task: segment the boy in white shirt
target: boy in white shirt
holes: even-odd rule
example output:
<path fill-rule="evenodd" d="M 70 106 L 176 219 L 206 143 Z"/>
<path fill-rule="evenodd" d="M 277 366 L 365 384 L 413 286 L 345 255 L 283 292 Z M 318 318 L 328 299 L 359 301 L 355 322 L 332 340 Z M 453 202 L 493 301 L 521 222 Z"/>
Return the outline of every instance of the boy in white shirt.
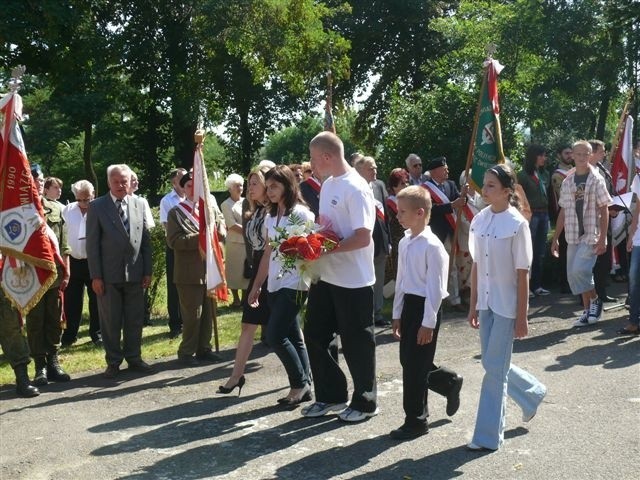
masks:
<path fill-rule="evenodd" d="M 432 368 L 441 316 L 441 301 L 448 296 L 447 286 L 449 258 L 442 243 L 428 226 L 431 210 L 431 199 L 427 190 L 419 186 L 409 186 L 397 194 L 398 209 L 397 218 L 401 225 L 407 229 L 405 236 L 399 243 L 398 263 L 393 311 L 393 336 L 400 340 L 400 361 L 403 368 L 403 406 L 405 413 L 404 424 L 390 433 L 393 439 L 406 440 L 418 437 L 428 432 L 427 418 L 427 393 L 429 372 Z"/>

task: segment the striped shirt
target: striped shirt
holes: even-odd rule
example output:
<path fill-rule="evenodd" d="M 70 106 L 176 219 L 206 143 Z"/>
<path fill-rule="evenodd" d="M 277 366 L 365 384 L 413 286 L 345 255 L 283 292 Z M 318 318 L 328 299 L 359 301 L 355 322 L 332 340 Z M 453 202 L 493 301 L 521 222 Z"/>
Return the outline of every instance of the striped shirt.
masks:
<path fill-rule="evenodd" d="M 599 224 L 600 217 L 599 208 L 612 204 L 612 200 L 607 190 L 605 180 L 593 166 L 589 166 L 590 172 L 587 178 L 584 194 L 583 215 L 584 234 L 580 237 L 578 217 L 576 211 L 576 194 L 577 188 L 574 180 L 575 170 L 571 171 L 562 183 L 558 205 L 565 210 L 564 230 L 567 243 L 572 244 L 584 243 L 590 245 L 595 245 L 600 237 Z"/>

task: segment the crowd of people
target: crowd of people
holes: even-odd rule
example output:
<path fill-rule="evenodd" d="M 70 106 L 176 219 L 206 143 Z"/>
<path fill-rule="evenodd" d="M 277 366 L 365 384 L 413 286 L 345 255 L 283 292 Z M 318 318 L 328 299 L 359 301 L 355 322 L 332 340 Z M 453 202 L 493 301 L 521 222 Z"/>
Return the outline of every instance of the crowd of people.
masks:
<path fill-rule="evenodd" d="M 230 196 L 219 207 L 212 196 L 210 217 L 225 248 L 226 283 L 232 294 L 231 306 L 243 309 L 232 374 L 218 389 L 218 394 L 240 393 L 246 383 L 245 370 L 258 327 L 284 367 L 291 390 L 277 402 L 288 408 L 310 401 L 300 412 L 306 417 L 319 417 L 335 411 L 343 422 L 361 422 L 377 414 L 375 326 L 389 327 L 400 343 L 400 363 L 402 367 L 404 423 L 389 433 L 393 439 L 410 440 L 428 432 L 428 390 L 447 397 L 446 414 L 455 415 L 464 378 L 434 361 L 442 311 L 466 313 L 471 327 L 479 330 L 484 374 L 471 450 L 497 450 L 504 442 L 506 394 L 521 407 L 524 421 L 532 420 L 546 393 L 546 387 L 532 375 L 511 363 L 513 340 L 527 335 L 529 301 L 550 294 L 545 265 L 552 261 L 558 273 L 560 292 L 579 296 L 584 311 L 572 324 L 580 328 L 599 322 L 605 302 L 613 301 L 606 288 L 611 279 L 629 281 L 629 316 L 619 335 L 640 335 L 640 239 L 638 203 L 614 202 L 615 193 L 605 160 L 605 145 L 599 141 L 581 141 L 558 148 L 556 162 L 550 162 L 545 147 L 530 144 L 518 175 L 509 162 L 487 169 L 480 193 L 470 189 L 463 171 L 458 184 L 450 179 L 447 158 L 439 156 L 424 164 L 417 154 L 407 155 L 405 167 L 392 169 L 386 183 L 378 179 L 375 158 L 355 153 L 347 160 L 340 137 L 324 131 L 310 141 L 310 163 L 286 166 L 263 160 L 246 178 L 247 196 L 243 197 L 245 177 L 231 173 L 224 182 Z M 139 179 L 127 165 L 112 165 L 106 170 L 109 192 L 96 199 L 92 184 L 82 179 L 71 186 L 75 202 L 61 205 L 62 180 L 45 176 L 37 165 L 32 170 L 48 225 L 54 233 L 62 260 L 56 281 L 26 318 L 27 341 L 20 340 L 18 315 L 1 293 L 1 345 L 16 374 L 17 391 L 20 396 L 35 396 L 49 381 L 64 382 L 71 380 L 59 362 L 59 349 L 77 341 L 85 289 L 88 295 L 90 340 L 105 351 L 105 378 L 116 378 L 124 361 L 130 370 L 149 373 L 155 369 L 141 358 L 142 329 L 149 316 L 145 296 L 152 277 L 149 229 L 155 226 L 147 200 L 135 194 Z M 160 222 L 166 233 L 167 301 L 169 336 L 181 339 L 176 356 L 187 367 L 220 360 L 211 347 L 216 301 L 207 295 L 205 265 L 198 246 L 200 207 L 195 203 L 192 173 L 179 167 L 168 174 L 172 189 L 160 201 Z M 318 281 L 312 282 L 298 270 L 283 271 L 282 258 L 272 241 L 296 219 L 329 226 L 340 241 L 318 261 Z M 339 343 L 354 385 L 350 396 L 346 374 L 338 359 Z M 391 319 L 383 315 L 384 298 L 394 296 Z M 26 372 L 30 356 L 36 362 L 33 383 Z M 636 174 L 630 189 L 640 196 L 640 179 Z M 549 246 L 547 237 L 553 221 L 556 227 Z M 306 319 L 300 314 L 306 303 Z"/>

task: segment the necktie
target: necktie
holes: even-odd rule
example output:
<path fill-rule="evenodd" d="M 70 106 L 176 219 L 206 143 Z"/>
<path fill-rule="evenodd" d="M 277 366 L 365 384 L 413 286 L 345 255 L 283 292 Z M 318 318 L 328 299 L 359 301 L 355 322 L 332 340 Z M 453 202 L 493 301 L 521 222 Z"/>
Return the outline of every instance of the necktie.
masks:
<path fill-rule="evenodd" d="M 129 232 L 129 224 L 126 210 L 125 210 L 123 202 L 120 198 L 116 202 L 117 207 L 120 218 L 124 227 L 127 232 L 128 234 Z"/>

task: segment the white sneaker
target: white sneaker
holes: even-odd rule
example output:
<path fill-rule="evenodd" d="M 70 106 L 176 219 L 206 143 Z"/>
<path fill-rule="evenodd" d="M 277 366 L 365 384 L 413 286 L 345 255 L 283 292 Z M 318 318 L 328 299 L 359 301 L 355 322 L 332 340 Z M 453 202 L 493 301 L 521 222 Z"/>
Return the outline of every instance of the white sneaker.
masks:
<path fill-rule="evenodd" d="M 339 419 L 346 422 L 359 422 L 371 417 L 376 416 L 379 412 L 378 408 L 373 412 L 362 412 L 358 410 L 348 407 L 343 412 L 338 415 Z"/>
<path fill-rule="evenodd" d="M 600 320 L 603 308 L 603 302 L 598 298 L 594 299 L 590 303 L 588 314 L 588 324 L 594 324 Z"/>
<path fill-rule="evenodd" d="M 538 287 L 534 292 L 535 295 L 540 296 L 545 296 L 550 294 L 551 292 L 541 287 Z"/>
<path fill-rule="evenodd" d="M 338 403 L 336 404 L 332 403 L 316 402 L 312 404 L 301 409 L 301 414 L 306 417 L 314 418 L 323 416 L 330 412 L 338 412 L 342 411 L 347 407 L 346 403 Z"/>
<path fill-rule="evenodd" d="M 582 327 L 587 326 L 589 325 L 588 316 L 588 312 L 586 309 L 579 318 L 573 323 L 573 327 Z"/>

